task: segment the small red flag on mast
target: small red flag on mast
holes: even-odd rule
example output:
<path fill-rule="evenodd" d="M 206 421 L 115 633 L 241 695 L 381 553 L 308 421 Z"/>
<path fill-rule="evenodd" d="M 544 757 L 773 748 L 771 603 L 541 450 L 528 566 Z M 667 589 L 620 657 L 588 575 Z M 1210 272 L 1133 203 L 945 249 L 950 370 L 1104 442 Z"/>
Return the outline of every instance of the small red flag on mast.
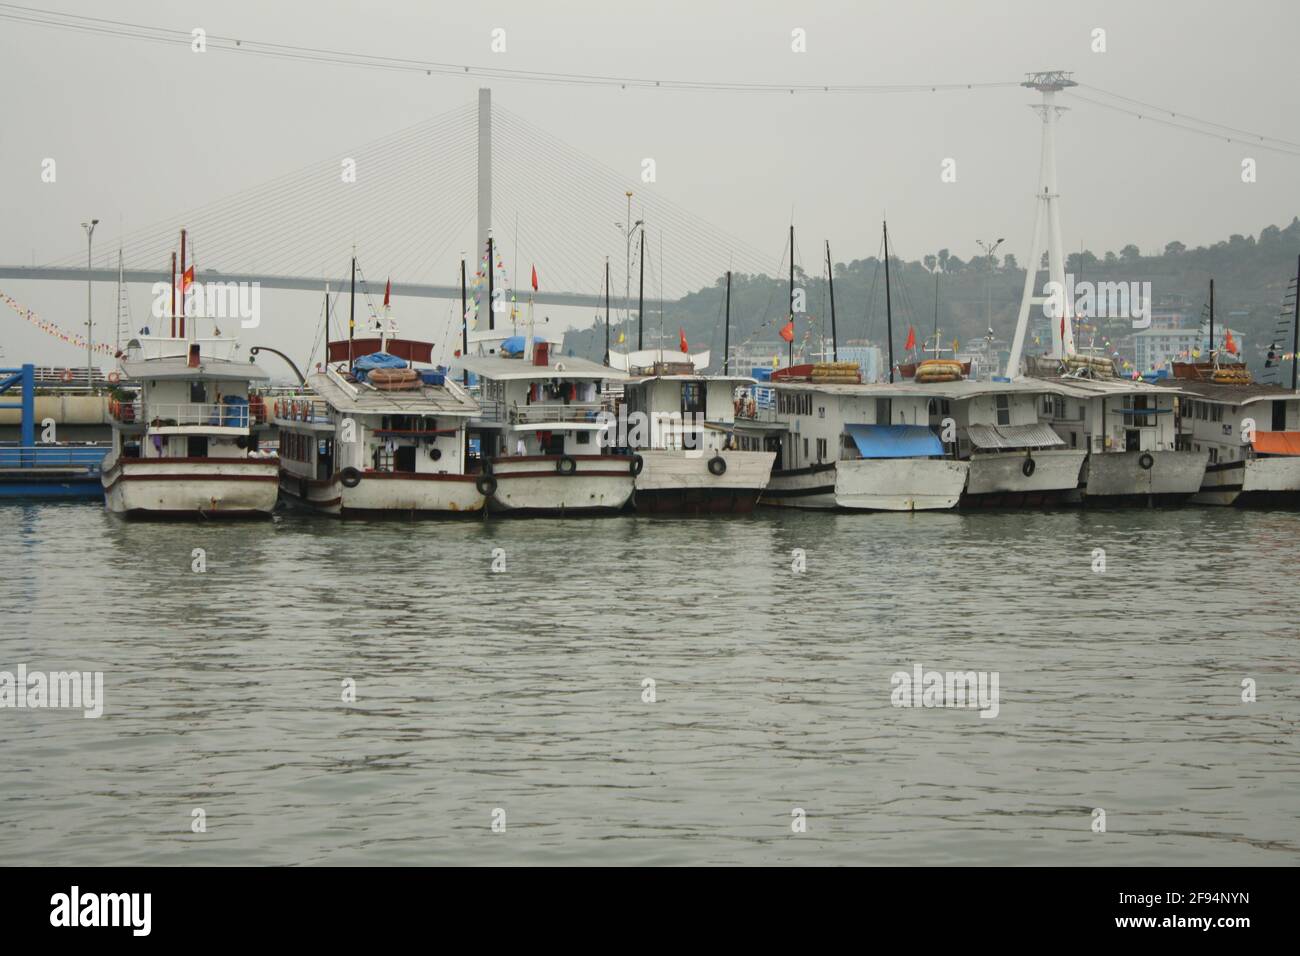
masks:
<path fill-rule="evenodd" d="M 914 327 L 910 326 L 909 327 L 907 338 L 904 347 L 904 349 L 909 351 L 915 349 L 916 345 L 915 331 Z"/>
<path fill-rule="evenodd" d="M 535 265 L 532 266 L 531 282 L 533 290 L 537 291 L 539 287 L 538 282 L 538 274 Z"/>
<path fill-rule="evenodd" d="M 193 284 L 195 277 L 195 269 L 193 265 L 190 265 L 184 272 L 182 280 L 182 291 L 188 290 L 189 287 Z"/>
<path fill-rule="evenodd" d="M 391 276 L 387 281 L 383 304 L 386 309 L 390 304 L 391 286 Z"/>
<path fill-rule="evenodd" d="M 679 343 L 681 352 L 689 354 L 689 348 L 686 336 L 682 327 L 679 327 Z"/>
<path fill-rule="evenodd" d="M 792 318 L 784 327 L 782 327 L 779 333 L 782 339 L 788 343 L 792 343 L 794 338 L 794 322 Z"/>

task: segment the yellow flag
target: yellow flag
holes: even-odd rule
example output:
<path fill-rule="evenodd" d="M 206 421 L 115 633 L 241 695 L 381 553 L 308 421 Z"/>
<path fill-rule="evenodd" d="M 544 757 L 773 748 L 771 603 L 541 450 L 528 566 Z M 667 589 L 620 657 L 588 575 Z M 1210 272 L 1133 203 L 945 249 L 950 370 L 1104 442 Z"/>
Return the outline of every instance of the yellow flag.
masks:
<path fill-rule="evenodd" d="M 952 343 L 952 347 L 954 354 L 958 351 L 959 347 L 958 341 L 955 337 Z"/>
<path fill-rule="evenodd" d="M 779 367 L 779 354 L 775 354 L 773 358 L 772 366 L 774 369 Z"/>
<path fill-rule="evenodd" d="M 618 344 L 623 344 L 625 341 L 625 334 L 621 331 L 618 338 Z"/>

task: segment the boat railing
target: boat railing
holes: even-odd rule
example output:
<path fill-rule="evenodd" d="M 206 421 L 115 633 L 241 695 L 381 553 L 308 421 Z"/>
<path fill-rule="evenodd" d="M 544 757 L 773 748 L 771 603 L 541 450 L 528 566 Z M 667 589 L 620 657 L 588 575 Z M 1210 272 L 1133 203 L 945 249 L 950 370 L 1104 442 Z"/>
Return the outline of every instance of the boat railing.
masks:
<path fill-rule="evenodd" d="M 182 358 L 187 357 L 191 346 L 195 344 L 199 346 L 200 357 L 217 360 L 235 361 L 238 348 L 238 340 L 233 337 L 184 338 L 157 336 L 140 336 L 131 340 L 128 346 L 128 355 L 133 358 L 147 359 Z"/>
<path fill-rule="evenodd" d="M 142 410 L 140 402 L 121 404 L 133 406 L 131 421 L 145 422 L 152 427 L 185 427 L 202 426 L 248 428 L 250 421 L 250 407 L 245 403 L 148 403 Z"/>
<path fill-rule="evenodd" d="M 105 443 L 89 443 L 76 445 L 42 444 L 28 446 L 0 444 L 0 468 L 32 467 L 37 468 L 60 467 L 75 467 L 98 468 L 112 445 Z"/>
<path fill-rule="evenodd" d="M 332 423 L 332 418 L 329 403 L 322 399 L 305 396 L 294 397 L 290 396 L 276 399 L 273 404 L 273 418 L 278 422 Z"/>
<path fill-rule="evenodd" d="M 551 422 L 563 423 L 570 422 L 596 421 L 604 408 L 603 403 L 567 403 L 537 403 L 521 406 L 513 406 L 510 410 L 510 423 L 515 424 L 537 424 Z"/>

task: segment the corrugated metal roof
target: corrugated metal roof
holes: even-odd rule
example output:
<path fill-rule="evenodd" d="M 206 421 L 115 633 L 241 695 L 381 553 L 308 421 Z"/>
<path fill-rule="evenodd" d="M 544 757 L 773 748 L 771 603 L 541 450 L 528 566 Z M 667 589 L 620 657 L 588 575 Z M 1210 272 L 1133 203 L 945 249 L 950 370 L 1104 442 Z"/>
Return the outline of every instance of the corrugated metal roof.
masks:
<path fill-rule="evenodd" d="M 892 458 L 910 458 L 940 456 L 944 454 L 943 444 L 928 427 L 916 425 L 869 425 L 847 424 L 844 429 L 853 439 L 862 457 L 871 459 Z"/>
<path fill-rule="evenodd" d="M 967 431 L 971 443 L 978 448 L 994 449 L 1042 448 L 1064 446 L 1065 442 L 1049 425 L 1041 423 L 1001 426 L 979 425 L 969 425 Z"/>
<path fill-rule="evenodd" d="M 314 373 L 308 376 L 308 384 L 321 398 L 343 413 L 374 414 L 449 415 L 472 416 L 479 412 L 478 404 L 467 397 L 463 399 L 445 387 L 429 385 L 410 391 L 383 391 L 362 386 L 356 395 L 351 394 L 327 373 Z"/>

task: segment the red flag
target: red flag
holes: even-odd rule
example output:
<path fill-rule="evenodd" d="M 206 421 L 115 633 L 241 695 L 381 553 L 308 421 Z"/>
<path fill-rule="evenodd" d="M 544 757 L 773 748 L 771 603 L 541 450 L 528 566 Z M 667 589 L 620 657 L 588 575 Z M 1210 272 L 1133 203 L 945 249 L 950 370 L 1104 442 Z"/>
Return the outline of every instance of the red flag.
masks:
<path fill-rule="evenodd" d="M 194 281 L 195 277 L 195 271 L 194 266 L 190 265 L 184 272 L 182 280 L 182 292 L 188 289 Z"/>
<path fill-rule="evenodd" d="M 1238 355 L 1238 348 L 1233 337 L 1230 329 L 1226 330 L 1225 349 L 1231 354 Z"/>
<path fill-rule="evenodd" d="M 390 304 L 391 284 L 391 277 L 387 281 L 383 305 L 386 309 Z"/>
<path fill-rule="evenodd" d="M 679 327 L 680 352 L 689 353 L 689 346 L 683 329 Z"/>
<path fill-rule="evenodd" d="M 1065 324 L 1065 318 L 1063 314 L 1060 321 L 1060 336 L 1063 344 L 1064 344 Z"/>
<path fill-rule="evenodd" d="M 539 287 L 537 271 L 534 264 L 532 268 L 531 282 L 533 290 L 537 291 Z"/>
<path fill-rule="evenodd" d="M 794 322 L 792 318 L 784 327 L 782 327 L 779 334 L 787 343 L 792 343 L 794 336 Z"/>
<path fill-rule="evenodd" d="M 909 330 L 905 344 L 904 349 L 908 351 L 915 349 L 916 345 L 915 331 L 913 327 L 909 326 Z"/>

